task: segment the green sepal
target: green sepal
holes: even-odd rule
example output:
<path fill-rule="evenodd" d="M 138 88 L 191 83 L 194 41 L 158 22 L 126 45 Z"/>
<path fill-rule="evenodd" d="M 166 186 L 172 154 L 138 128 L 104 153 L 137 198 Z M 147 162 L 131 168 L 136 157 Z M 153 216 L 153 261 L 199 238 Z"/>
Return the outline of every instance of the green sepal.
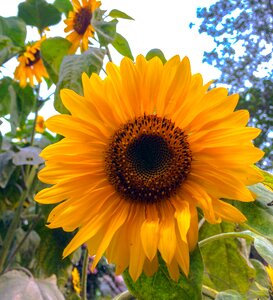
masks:
<path fill-rule="evenodd" d="M 132 295 L 133 295 L 139 300 L 148 300 L 152 299 L 161 300 L 190 300 L 202 300 L 201 294 L 203 273 L 204 269 L 201 254 L 198 247 L 191 253 L 190 260 L 190 270 L 188 278 L 182 273 L 177 283 L 170 278 L 166 265 L 160 256 L 159 259 L 159 267 L 157 272 L 153 276 L 149 277 L 142 273 L 136 282 L 133 281 L 129 274 L 128 269 L 123 273 L 123 277 L 128 288 Z"/>
<path fill-rule="evenodd" d="M 146 55 L 146 59 L 149 60 L 150 60 L 155 57 L 157 57 L 161 60 L 163 64 L 165 64 L 167 60 L 166 59 L 164 53 L 159 49 L 158 49 L 154 48 L 156 49 L 151 49 Z"/>

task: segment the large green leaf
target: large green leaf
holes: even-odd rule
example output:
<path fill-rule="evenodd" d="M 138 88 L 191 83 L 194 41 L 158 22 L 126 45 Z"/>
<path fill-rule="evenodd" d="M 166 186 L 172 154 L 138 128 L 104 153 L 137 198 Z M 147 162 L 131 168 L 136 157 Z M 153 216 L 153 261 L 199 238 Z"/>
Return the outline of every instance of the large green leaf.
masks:
<path fill-rule="evenodd" d="M 149 60 L 153 58 L 153 57 L 157 57 L 161 60 L 163 64 L 165 64 L 167 60 L 166 59 L 163 52 L 159 49 L 155 48 L 156 49 L 151 49 L 146 55 L 146 59 Z"/>
<path fill-rule="evenodd" d="M 9 37 L 1 35 L 0 36 L 0 66 L 1 66 L 11 58 L 18 54 L 20 52 L 21 48 L 14 45 L 12 41 Z"/>
<path fill-rule="evenodd" d="M 113 18 L 121 18 L 131 20 L 135 20 L 132 17 L 125 13 L 119 10 L 115 9 L 114 9 L 109 12 L 109 16 L 111 16 Z"/>
<path fill-rule="evenodd" d="M 56 83 L 58 82 L 59 71 L 61 63 L 65 55 L 67 55 L 71 44 L 69 41 L 63 38 L 59 37 L 55 37 L 53 38 L 49 38 L 42 42 L 41 45 L 41 56 L 43 60 L 45 66 L 53 82 Z"/>
<path fill-rule="evenodd" d="M 113 47 L 121 54 L 128 57 L 132 60 L 134 60 L 134 58 L 133 56 L 128 42 L 121 34 L 117 33 L 116 32 L 115 38 L 112 42 Z"/>
<path fill-rule="evenodd" d="M 69 113 L 63 105 L 60 98 L 60 89 L 65 88 L 71 89 L 80 94 L 82 93 L 82 88 L 81 77 L 83 72 L 85 72 L 89 75 L 94 72 L 99 73 L 102 67 L 103 59 L 105 54 L 104 50 L 96 48 L 91 48 L 80 55 L 71 55 L 65 56 L 63 60 L 61 65 L 60 70 L 59 80 L 56 87 L 55 95 L 55 99 L 54 103 L 55 109 L 61 113 Z"/>
<path fill-rule="evenodd" d="M 234 289 L 243 294 L 247 293 L 251 283 L 255 276 L 255 270 L 249 266 L 249 264 L 239 251 L 239 241 L 233 238 L 221 239 L 214 241 L 202 246 L 201 250 L 205 266 L 205 272 L 206 276 L 205 279 L 207 284 L 212 285 L 211 287 L 221 291 L 222 290 Z M 224 223 L 211 225 L 212 224 L 204 223 L 200 230 L 200 239 L 202 240 L 206 238 L 234 230 L 236 225 Z"/>
<path fill-rule="evenodd" d="M 66 17 L 70 13 L 68 12 L 73 10 L 73 7 L 70 1 L 71 0 L 55 0 L 53 4 L 60 12 L 65 13 Z"/>
<path fill-rule="evenodd" d="M 92 19 L 92 24 L 98 36 L 99 42 L 101 46 L 106 46 L 114 41 L 116 33 L 116 26 L 118 22 L 116 19 L 113 20 L 109 22 L 107 22 L 103 20 Z"/>
<path fill-rule="evenodd" d="M 25 40 L 26 36 L 26 25 L 23 20 L 17 17 L 11 17 L 5 18 L 0 16 L 0 35 L 8 36 L 12 41 L 15 46 L 19 46 L 24 47 Z"/>
<path fill-rule="evenodd" d="M 26 1 L 19 4 L 18 9 L 18 16 L 22 18 L 28 26 L 29 25 L 37 27 L 41 32 L 45 27 L 49 26 L 54 25 L 60 22 L 61 18 L 61 14 L 59 10 L 53 5 L 48 3 L 44 0 L 26 0 Z"/>
<path fill-rule="evenodd" d="M 10 113 L 10 99 L 9 86 L 11 85 L 12 81 L 12 79 L 8 77 L 4 77 L 1 81 L 0 79 L 0 117 L 4 116 Z"/>
<path fill-rule="evenodd" d="M 247 218 L 246 225 L 251 229 L 261 234 L 270 238 L 273 238 L 273 208 L 272 204 L 273 196 L 273 192 L 262 184 L 263 183 L 259 183 L 249 187 L 256 195 L 256 201 L 247 203 L 243 202 L 235 201 L 234 204 Z"/>
<path fill-rule="evenodd" d="M 159 268 L 157 272 L 152 276 L 148 277 L 143 273 L 135 283 L 130 276 L 128 270 L 122 275 L 130 292 L 139 300 L 145 300 L 149 299 L 164 300 L 166 299 L 171 300 L 186 300 L 190 299 L 193 300 L 197 300 L 201 299 L 201 292 L 203 272 L 203 264 L 201 254 L 198 248 L 191 254 L 190 263 L 190 272 L 188 278 L 182 273 L 178 282 L 174 282 L 169 276 L 166 266 L 162 259 L 159 260 Z"/>
<path fill-rule="evenodd" d="M 39 279 L 35 279 L 26 273 L 22 271 L 12 270 L 0 276 L 0 291 L 1 299 L 6 300 L 13 300 L 17 299 L 22 300 L 50 300 L 48 299 L 57 300 L 63 300 L 65 299 L 61 292 L 58 289 L 56 282 L 56 276 L 49 278 L 41 280 Z"/>

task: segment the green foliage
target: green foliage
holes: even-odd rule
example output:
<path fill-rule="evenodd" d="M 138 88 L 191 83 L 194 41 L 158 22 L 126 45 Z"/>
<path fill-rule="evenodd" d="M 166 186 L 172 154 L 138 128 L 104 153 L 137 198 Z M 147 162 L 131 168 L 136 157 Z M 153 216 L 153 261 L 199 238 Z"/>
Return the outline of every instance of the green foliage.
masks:
<path fill-rule="evenodd" d="M 134 60 L 134 58 L 133 56 L 128 42 L 121 34 L 117 33 L 116 34 L 114 40 L 112 42 L 113 47 L 121 54 L 128 57 L 132 60 Z"/>
<path fill-rule="evenodd" d="M 67 55 L 71 44 L 69 41 L 63 38 L 59 37 L 55 37 L 53 38 L 49 38 L 42 42 L 41 47 L 41 55 L 45 66 L 53 82 L 56 84 L 58 81 L 60 66 L 65 55 Z"/>
<path fill-rule="evenodd" d="M 163 64 L 165 64 L 167 60 L 166 59 L 163 52 L 159 49 L 151 49 L 146 55 L 146 59 L 149 60 L 153 58 L 153 57 L 157 57 L 161 60 Z"/>
<path fill-rule="evenodd" d="M 159 260 L 159 268 L 157 272 L 152 276 L 148 277 L 143 273 L 135 283 L 130 276 L 128 270 L 123 275 L 124 279 L 129 290 L 138 300 L 155 299 L 160 300 L 171 299 L 175 300 L 177 299 L 186 300 L 188 299 L 197 300 L 201 299 L 201 292 L 203 272 L 203 265 L 202 258 L 200 252 L 197 247 L 191 255 L 190 272 L 188 278 L 182 273 L 180 277 L 178 283 L 174 282 L 170 277 L 167 269 L 165 264 L 161 258 Z"/>
<path fill-rule="evenodd" d="M 135 20 L 132 17 L 125 13 L 119 10 L 115 9 L 114 9 L 109 12 L 109 16 L 113 18 L 119 18 L 131 20 Z"/>
<path fill-rule="evenodd" d="M 27 25 L 35 26 L 36 27 L 41 31 L 45 28 L 49 26 L 54 25 L 60 22 L 61 18 L 61 14 L 57 8 L 53 5 L 48 3 L 44 0 L 26 0 L 26 1 L 19 4 L 18 9 L 18 16 L 24 20 Z"/>
<path fill-rule="evenodd" d="M 250 267 L 248 262 L 242 255 L 240 251 L 240 245 L 237 239 L 223 239 L 212 242 L 201 248 L 201 250 L 205 266 L 205 273 L 206 275 L 204 280 L 214 288 L 220 291 L 222 290 L 233 289 L 243 294 L 247 293 L 250 286 L 251 282 L 255 277 L 255 272 L 254 268 Z M 235 225 L 232 224 L 222 223 L 218 225 L 213 225 L 206 223 L 201 227 L 200 234 L 200 238 L 201 240 L 208 237 L 217 235 L 226 232 L 234 231 Z"/>
<path fill-rule="evenodd" d="M 65 13 L 66 17 L 70 13 L 68 12 L 73 10 L 73 7 L 70 1 L 68 0 L 55 0 L 53 4 L 61 13 Z"/>
<path fill-rule="evenodd" d="M 11 39 L 9 37 L 0 35 L 0 65 L 2 65 L 6 62 L 11 58 L 17 54 L 18 54 L 21 49 L 13 44 Z"/>
<path fill-rule="evenodd" d="M 26 36 L 26 24 L 20 18 L 16 17 L 11 17 L 5 18 L 0 16 L 0 35 L 7 36 L 10 38 L 15 46 L 24 47 L 25 40 Z"/>
<path fill-rule="evenodd" d="M 107 22 L 103 20 L 98 18 L 94 18 L 93 20 L 92 18 L 92 24 L 96 32 L 101 46 L 106 46 L 114 41 L 116 33 L 116 27 L 118 22 L 116 19 L 110 20 L 112 21 Z"/>
<path fill-rule="evenodd" d="M 60 97 L 59 93 L 62 88 L 68 88 L 73 90 L 81 94 L 82 90 L 81 78 L 83 71 L 89 75 L 94 72 L 98 74 L 102 67 L 104 55 L 105 54 L 104 50 L 95 48 L 91 48 L 80 55 L 73 55 L 65 56 L 60 67 L 60 73 L 59 80 L 56 86 L 55 97 L 54 105 L 56 110 L 62 113 L 66 113 L 68 112 L 62 103 Z"/>

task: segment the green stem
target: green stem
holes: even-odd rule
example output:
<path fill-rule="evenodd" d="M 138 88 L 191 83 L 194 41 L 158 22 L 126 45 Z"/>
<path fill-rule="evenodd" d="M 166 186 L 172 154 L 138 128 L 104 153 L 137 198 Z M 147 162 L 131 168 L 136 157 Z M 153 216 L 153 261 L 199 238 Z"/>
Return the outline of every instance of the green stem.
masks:
<path fill-rule="evenodd" d="M 137 299 L 131 295 L 129 291 L 126 291 L 116 296 L 114 296 L 116 297 L 112 299 L 114 300 L 130 300 Z"/>
<path fill-rule="evenodd" d="M 107 45 L 105 46 L 106 52 L 106 54 L 110 62 L 112 62 L 113 61 L 110 53 L 109 47 Z"/>
<path fill-rule="evenodd" d="M 19 201 L 19 204 L 17 208 L 13 219 L 6 234 L 3 244 L 3 246 L 0 257 L 0 274 L 3 272 L 4 266 L 12 243 L 14 239 L 15 232 L 17 228 L 20 221 L 20 216 L 23 206 L 23 204 L 27 196 L 28 192 L 28 190 L 24 190 L 21 195 L 21 197 Z"/>
<path fill-rule="evenodd" d="M 36 91 L 36 97 L 35 101 L 36 100 L 34 105 L 35 105 L 34 117 L 34 121 L 31 135 L 30 144 L 32 146 L 34 142 L 34 139 L 36 130 L 35 127 L 36 129 L 36 124 L 38 113 L 38 106 L 39 96 L 40 88 L 40 84 L 38 84 Z"/>
<path fill-rule="evenodd" d="M 212 236 L 205 239 L 201 241 L 199 241 L 199 246 L 202 247 L 211 242 L 216 241 L 221 239 L 232 238 L 244 238 L 253 241 L 253 237 L 252 237 L 248 234 L 237 232 L 226 232 L 228 233 L 223 233 Z"/>
<path fill-rule="evenodd" d="M 81 282 L 82 290 L 82 300 L 87 300 L 87 275 L 89 262 L 89 258 L 88 249 L 86 248 L 84 253 L 84 257 L 82 271 L 82 278 Z"/>
<path fill-rule="evenodd" d="M 213 299 L 215 299 L 218 293 L 217 291 L 205 285 L 203 285 L 202 288 L 202 294 L 208 298 Z"/>

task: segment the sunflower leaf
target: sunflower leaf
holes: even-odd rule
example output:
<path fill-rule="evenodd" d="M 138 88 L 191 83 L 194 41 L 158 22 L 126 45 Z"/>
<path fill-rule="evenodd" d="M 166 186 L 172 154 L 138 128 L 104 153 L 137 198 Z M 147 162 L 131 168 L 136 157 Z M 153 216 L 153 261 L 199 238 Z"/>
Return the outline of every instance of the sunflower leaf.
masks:
<path fill-rule="evenodd" d="M 244 299 L 241 294 L 234 290 L 227 290 L 219 293 L 218 293 L 215 299 L 216 300 L 242 300 Z"/>
<path fill-rule="evenodd" d="M 108 22 L 101 20 L 94 19 L 93 21 L 92 19 L 92 24 L 98 36 L 99 42 L 101 46 L 106 46 L 110 43 L 115 39 L 116 31 L 116 26 L 118 22 L 116 19 L 112 20 L 113 21 Z"/>
<path fill-rule="evenodd" d="M 70 1 L 71 0 L 55 0 L 53 4 L 61 13 L 65 13 L 66 17 L 68 16 L 69 12 L 73 10 L 73 7 Z"/>
<path fill-rule="evenodd" d="M 135 20 L 132 17 L 121 11 L 116 9 L 114 9 L 109 12 L 109 16 L 111 16 L 113 18 L 119 18 L 131 20 Z"/>
<path fill-rule="evenodd" d="M 85 72 L 90 76 L 92 72 L 99 73 L 102 67 L 105 51 L 101 49 L 95 48 L 90 48 L 81 55 L 71 55 L 65 56 L 61 64 L 60 69 L 59 76 L 59 80 L 56 86 L 55 97 L 54 103 L 55 109 L 61 113 L 68 113 L 67 109 L 63 105 L 60 98 L 60 90 L 63 88 L 67 88 L 71 89 L 80 94 L 82 94 L 82 90 L 81 77 L 83 72 Z"/>
<path fill-rule="evenodd" d="M 273 207 L 272 203 L 273 197 L 273 192 L 262 183 L 258 183 L 248 188 L 253 192 L 254 192 L 256 196 L 256 200 L 253 202 L 243 202 L 235 201 L 234 204 L 247 218 L 246 224 L 248 228 L 260 233 L 260 234 L 273 239 Z"/>
<path fill-rule="evenodd" d="M 0 105 L 0 117 L 4 116 L 10 113 L 10 98 L 11 96 L 9 92 L 9 86 L 11 85 L 12 81 L 12 79 L 8 77 L 4 77 L 4 78 L 0 80 L 0 100 L 1 98 Z"/>
<path fill-rule="evenodd" d="M 23 47 L 25 42 L 26 34 L 26 25 L 23 20 L 17 17 L 11 17 L 5 18 L 0 16 L 0 35 L 8 36 L 12 41 L 15 46 L 19 46 Z"/>
<path fill-rule="evenodd" d="M 156 49 L 151 49 L 146 55 L 146 59 L 149 60 L 153 58 L 153 57 L 157 57 L 161 60 L 163 64 L 165 64 L 167 60 L 166 59 L 163 52 L 159 49 L 158 49 L 154 48 Z"/>
<path fill-rule="evenodd" d="M 239 251 L 239 241 L 233 238 L 227 238 L 225 239 L 221 239 L 214 241 L 202 246 L 201 250 L 205 266 L 205 270 L 204 283 L 217 290 L 222 290 L 233 289 L 245 295 L 248 291 L 251 283 L 255 276 L 255 272 L 254 268 L 251 268 L 249 264 Z M 236 225 L 227 223 L 213 224 L 204 223 L 200 230 L 200 240 L 216 235 L 234 231 Z"/>
<path fill-rule="evenodd" d="M 124 271 L 123 277 L 130 292 L 138 299 L 154 299 L 161 300 L 168 299 L 172 300 L 180 299 L 184 299 L 201 300 L 201 292 L 203 273 L 203 265 L 202 258 L 200 252 L 197 247 L 191 254 L 190 272 L 188 278 L 182 273 L 180 277 L 178 283 L 174 281 L 170 278 L 165 264 L 161 258 L 159 258 L 159 268 L 157 272 L 152 276 L 148 277 L 143 273 L 135 283 L 130 276 L 128 270 Z"/>
<path fill-rule="evenodd" d="M 121 54 L 128 57 L 132 60 L 134 60 L 134 58 L 131 51 L 128 41 L 120 34 L 118 33 L 116 33 L 115 38 L 112 42 L 113 47 Z"/>
<path fill-rule="evenodd" d="M 63 38 L 59 37 L 55 37 L 53 38 L 49 38 L 45 40 L 41 43 L 41 56 L 43 60 L 43 62 L 50 76 L 50 77 L 55 84 L 58 82 L 59 71 L 61 63 L 65 55 L 67 55 L 71 44 L 69 41 Z"/>
<path fill-rule="evenodd" d="M 26 0 L 26 1 L 19 4 L 18 9 L 18 16 L 24 20 L 27 25 L 35 26 L 36 27 L 41 31 L 48 26 L 54 25 L 60 22 L 61 18 L 61 14 L 57 8 L 53 5 L 48 3 L 44 0 Z"/>
<path fill-rule="evenodd" d="M 21 49 L 20 47 L 15 46 L 10 38 L 6 36 L 0 35 L 0 65 L 2 65 L 10 59 L 19 53 Z"/>

